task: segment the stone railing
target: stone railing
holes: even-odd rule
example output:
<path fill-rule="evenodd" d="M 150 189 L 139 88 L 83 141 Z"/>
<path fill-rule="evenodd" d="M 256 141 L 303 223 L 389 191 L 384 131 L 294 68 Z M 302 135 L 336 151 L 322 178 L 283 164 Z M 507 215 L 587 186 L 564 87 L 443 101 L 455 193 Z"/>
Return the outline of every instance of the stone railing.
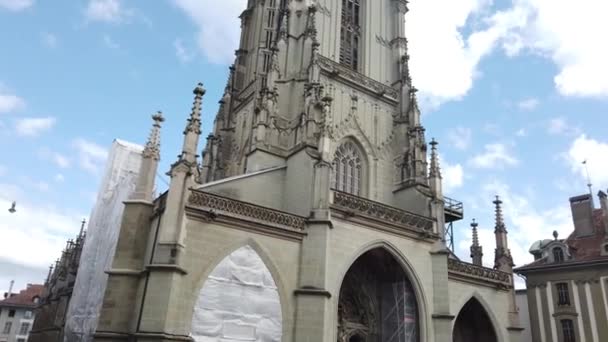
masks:
<path fill-rule="evenodd" d="M 320 67 L 330 73 L 339 75 L 341 77 L 353 83 L 368 89 L 378 95 L 385 95 L 393 100 L 398 101 L 399 97 L 398 91 L 394 88 L 381 83 L 336 62 L 324 56 L 320 55 L 318 57 L 318 62 Z"/>
<path fill-rule="evenodd" d="M 397 208 L 346 193 L 334 190 L 333 205 L 344 210 L 349 211 L 356 215 L 362 215 L 391 223 L 397 225 L 410 227 L 420 231 L 431 232 L 433 228 L 434 221 L 430 218 L 419 215 Z"/>
<path fill-rule="evenodd" d="M 486 282 L 490 283 L 499 287 L 506 288 L 512 286 L 511 281 L 511 275 L 508 273 L 484 267 L 453 259 L 448 259 L 448 273 L 462 278 L 468 278 L 472 280 Z"/>
<path fill-rule="evenodd" d="M 222 214 L 235 215 L 252 219 L 258 221 L 272 224 L 300 231 L 305 229 L 306 219 L 303 217 L 264 207 L 206 192 L 198 190 L 192 190 L 188 202 L 190 206 L 206 209 L 212 211 L 217 214 Z"/>

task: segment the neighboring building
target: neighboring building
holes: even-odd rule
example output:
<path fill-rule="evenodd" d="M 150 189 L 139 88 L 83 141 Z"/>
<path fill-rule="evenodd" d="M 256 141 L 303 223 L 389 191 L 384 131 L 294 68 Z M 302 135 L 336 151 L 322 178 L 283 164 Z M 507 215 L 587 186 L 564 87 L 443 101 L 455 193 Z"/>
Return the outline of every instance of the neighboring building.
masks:
<path fill-rule="evenodd" d="M 159 124 L 156 120 L 146 145 L 135 191 L 125 203 L 122 222 L 95 335 L 95 341 L 221 341 L 408 342 L 459 341 L 475 342 L 520 341 L 521 331 L 513 284 L 512 262 L 500 200 L 496 198 L 494 269 L 482 267 L 482 251 L 476 237 L 471 249 L 474 263 L 459 261 L 447 247 L 446 223 L 463 218 L 462 204 L 444 197 L 436 142 L 427 143 L 414 88 L 410 77 L 404 25 L 407 8 L 405 0 L 344 0 L 300 1 L 250 0 L 242 16 L 242 39 L 200 166 L 198 160 L 204 89 L 201 83 L 194 91 L 194 104 L 186 125 L 182 149 L 170 170 L 170 190 L 156 199 L 153 192 L 159 157 Z"/>
<path fill-rule="evenodd" d="M 530 323 L 530 319 L 528 307 L 528 298 L 526 289 L 517 289 L 516 292 L 516 304 L 519 309 L 520 325 L 523 329 L 521 336 L 521 342 L 528 342 L 537 341 L 532 339 L 532 335 Z"/>
<path fill-rule="evenodd" d="M 553 238 L 535 242 L 530 249 L 530 253 L 534 255 L 535 261 L 515 270 L 526 277 L 529 313 L 534 341 L 587 342 L 599 342 L 608 341 L 608 198 L 601 190 L 599 194 L 601 209 L 595 209 L 592 195 L 581 195 L 570 199 L 574 226 L 574 231 L 565 239 L 560 239 L 556 231 Z"/>
<path fill-rule="evenodd" d="M 80 232 L 75 240 L 68 240 L 60 258 L 50 267 L 48 276 L 36 311 L 36 315 L 28 342 L 47 342 L 62 341 L 63 337 L 67 311 L 71 298 L 78 270 L 82 249 L 85 239 L 85 221 L 83 221 Z"/>
<path fill-rule="evenodd" d="M 123 202 L 128 199 L 134 190 L 141 162 L 143 147 L 120 140 L 115 140 L 110 149 L 104 175 L 101 181 L 96 203 L 91 213 L 87 229 L 87 235 L 81 256 L 75 284 L 66 319 L 63 341 L 68 342 L 74 341 L 83 342 L 91 341 L 96 327 L 108 276 L 105 271 L 110 268 L 117 242 L 124 207 Z M 55 342 L 55 340 L 44 340 L 48 342 Z"/>
<path fill-rule="evenodd" d="M 5 295 L 5 299 L 0 302 L 0 342 L 26 342 L 34 321 L 34 311 L 37 306 L 43 291 L 44 287 L 43 285 L 28 284 L 26 288 L 18 293 L 12 293 L 12 283 L 11 288 Z"/>

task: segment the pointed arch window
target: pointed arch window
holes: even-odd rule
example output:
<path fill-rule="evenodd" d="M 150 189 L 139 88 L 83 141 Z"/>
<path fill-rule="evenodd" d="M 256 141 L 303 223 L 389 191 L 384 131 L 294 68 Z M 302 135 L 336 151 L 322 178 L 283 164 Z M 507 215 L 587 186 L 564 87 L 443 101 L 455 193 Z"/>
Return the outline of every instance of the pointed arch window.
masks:
<path fill-rule="evenodd" d="M 341 24 L 340 59 L 340 63 L 345 65 L 355 70 L 359 69 L 360 50 L 361 40 L 361 25 L 360 20 L 361 4 L 360 6 L 361 0 L 342 0 Z"/>
<path fill-rule="evenodd" d="M 363 169 L 364 165 L 361 153 L 355 144 L 351 141 L 347 141 L 338 147 L 335 153 L 333 164 L 333 170 L 331 187 L 336 190 L 346 192 L 355 195 L 360 196 L 362 191 L 363 173 Z"/>

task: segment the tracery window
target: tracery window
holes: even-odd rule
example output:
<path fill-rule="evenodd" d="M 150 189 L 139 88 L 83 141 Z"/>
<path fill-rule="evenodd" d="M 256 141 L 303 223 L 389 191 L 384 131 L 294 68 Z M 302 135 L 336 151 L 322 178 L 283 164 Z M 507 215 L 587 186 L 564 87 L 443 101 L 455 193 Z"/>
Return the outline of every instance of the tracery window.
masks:
<path fill-rule="evenodd" d="M 340 63 L 348 66 L 355 70 L 358 70 L 359 66 L 361 35 L 360 10 L 360 0 L 342 0 L 341 27 Z"/>
<path fill-rule="evenodd" d="M 362 191 L 363 169 L 363 161 L 359 150 L 351 140 L 344 143 L 336 150 L 333 162 L 333 170 L 331 187 L 336 190 L 349 193 L 355 195 L 360 196 Z"/>
<path fill-rule="evenodd" d="M 558 247 L 554 247 L 552 250 L 554 262 L 558 263 L 564 261 L 564 254 L 562 248 Z"/>

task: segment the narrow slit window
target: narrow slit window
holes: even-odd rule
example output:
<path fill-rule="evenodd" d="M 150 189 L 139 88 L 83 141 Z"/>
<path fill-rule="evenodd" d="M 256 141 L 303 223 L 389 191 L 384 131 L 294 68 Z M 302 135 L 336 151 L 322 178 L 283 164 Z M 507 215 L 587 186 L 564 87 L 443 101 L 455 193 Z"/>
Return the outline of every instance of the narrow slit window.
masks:
<path fill-rule="evenodd" d="M 341 27 L 340 63 L 345 65 L 355 70 L 359 69 L 360 40 L 361 35 L 360 16 L 360 0 L 342 0 Z"/>

